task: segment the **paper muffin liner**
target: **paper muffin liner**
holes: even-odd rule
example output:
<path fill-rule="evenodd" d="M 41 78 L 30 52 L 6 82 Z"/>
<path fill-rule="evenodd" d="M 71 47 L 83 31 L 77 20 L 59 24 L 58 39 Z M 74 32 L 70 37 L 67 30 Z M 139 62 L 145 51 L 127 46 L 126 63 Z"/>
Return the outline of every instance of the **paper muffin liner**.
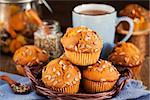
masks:
<path fill-rule="evenodd" d="M 82 82 L 83 82 L 84 89 L 86 92 L 93 93 L 102 92 L 106 91 L 111 90 L 117 81 L 107 82 L 109 81 L 103 82 L 96 82 L 89 80 L 85 79 L 84 78 Z"/>
<path fill-rule="evenodd" d="M 19 65 L 16 65 L 16 68 L 18 72 L 18 74 L 25 76 L 26 74 L 23 66 Z"/>
<path fill-rule="evenodd" d="M 76 65 L 85 66 L 93 64 L 97 62 L 99 58 L 101 50 L 97 51 L 98 52 L 89 53 L 85 53 L 73 52 L 65 49 L 65 54 L 68 59 L 69 60 L 74 64 Z"/>
<path fill-rule="evenodd" d="M 60 92 L 61 93 L 74 94 L 78 92 L 79 88 L 79 82 L 70 86 L 67 86 L 63 88 L 58 88 L 52 87 L 51 89 L 54 91 Z"/>

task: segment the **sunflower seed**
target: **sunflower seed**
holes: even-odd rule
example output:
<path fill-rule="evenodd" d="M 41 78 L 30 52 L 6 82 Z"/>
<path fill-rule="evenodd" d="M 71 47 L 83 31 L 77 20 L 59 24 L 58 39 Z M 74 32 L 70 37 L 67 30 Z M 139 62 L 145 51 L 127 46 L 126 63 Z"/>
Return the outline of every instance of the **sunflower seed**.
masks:
<path fill-rule="evenodd" d="M 95 51 L 96 52 L 99 50 L 96 48 Z"/>
<path fill-rule="evenodd" d="M 73 84 L 76 84 L 76 81 L 73 81 Z"/>
<path fill-rule="evenodd" d="M 60 76 L 62 74 L 58 71 L 57 70 L 57 75 Z"/>
<path fill-rule="evenodd" d="M 125 52 L 121 52 L 121 53 L 118 54 L 120 55 L 125 55 Z"/>
<path fill-rule="evenodd" d="M 114 70 L 111 66 L 109 70 L 111 72 Z"/>
<path fill-rule="evenodd" d="M 56 69 L 54 68 L 51 70 L 54 72 L 56 72 Z"/>
<path fill-rule="evenodd" d="M 128 63 L 129 62 L 129 58 L 125 57 L 125 62 Z"/>
<path fill-rule="evenodd" d="M 93 48 L 89 45 L 86 45 L 86 48 Z"/>
<path fill-rule="evenodd" d="M 70 83 L 69 82 L 65 82 L 66 85 L 70 85 Z"/>
<path fill-rule="evenodd" d="M 74 47 L 75 51 L 79 50 L 77 48 L 77 46 Z"/>
<path fill-rule="evenodd" d="M 80 79 L 76 78 L 75 77 L 75 81 L 78 81 Z"/>
<path fill-rule="evenodd" d="M 65 77 L 69 78 L 71 75 L 69 74 Z"/>
<path fill-rule="evenodd" d="M 103 78 L 99 80 L 101 81 L 102 82 L 106 81 L 107 80 Z"/>
<path fill-rule="evenodd" d="M 54 81 L 53 86 L 55 86 L 58 82 L 59 81 Z"/>
<path fill-rule="evenodd" d="M 92 66 L 88 66 L 89 69 L 93 67 Z"/>

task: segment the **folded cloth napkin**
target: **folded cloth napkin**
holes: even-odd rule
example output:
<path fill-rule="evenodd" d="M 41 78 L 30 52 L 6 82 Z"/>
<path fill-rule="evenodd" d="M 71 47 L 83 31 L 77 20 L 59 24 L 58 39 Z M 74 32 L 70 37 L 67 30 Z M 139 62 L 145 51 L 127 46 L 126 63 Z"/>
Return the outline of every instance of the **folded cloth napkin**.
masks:
<path fill-rule="evenodd" d="M 116 97 L 112 98 L 112 100 L 123 100 L 130 99 L 145 100 L 150 100 L 150 91 L 146 90 L 141 81 L 139 81 L 131 79 L 131 80 L 128 81 L 128 82 L 123 89 Z M 0 80 L 0 100 L 24 100 L 39 99 L 46 99 L 46 98 L 39 96 L 34 92 L 36 91 L 32 91 L 31 93 L 24 95 L 20 95 L 14 94 L 11 90 L 11 89 L 7 83 L 1 80 Z M 17 75 L 7 73 L 3 72 L 0 71 L 0 75 L 4 75 L 3 74 L 7 75 L 13 79 L 16 80 L 21 83 L 26 84 L 31 84 L 30 80 L 26 77 L 24 77 Z"/>

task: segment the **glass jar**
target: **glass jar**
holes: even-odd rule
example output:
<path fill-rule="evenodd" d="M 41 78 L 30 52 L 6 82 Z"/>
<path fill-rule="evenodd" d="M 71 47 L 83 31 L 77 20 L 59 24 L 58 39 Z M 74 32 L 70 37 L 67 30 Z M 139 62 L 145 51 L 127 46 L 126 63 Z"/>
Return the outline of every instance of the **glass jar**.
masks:
<path fill-rule="evenodd" d="M 40 9 L 39 8 L 39 1 L 44 1 L 44 4 L 46 4 L 46 1 L 44 0 L 0 0 L 0 47 L 2 52 L 7 53 L 13 53 L 19 48 L 24 45 L 29 44 L 33 44 L 33 33 L 37 30 L 39 26 L 41 26 L 43 22 L 42 21 L 39 16 Z M 47 4 L 46 6 L 48 6 Z"/>
<path fill-rule="evenodd" d="M 60 40 L 63 34 L 62 33 L 60 30 L 60 26 L 58 22 L 54 20 L 50 20 L 44 23 L 45 25 L 41 27 L 39 27 L 39 28 L 34 34 L 34 45 L 35 45 L 45 50 L 49 55 L 49 57 L 51 60 L 57 58 L 62 55 L 63 51 L 63 48 L 61 44 Z"/>

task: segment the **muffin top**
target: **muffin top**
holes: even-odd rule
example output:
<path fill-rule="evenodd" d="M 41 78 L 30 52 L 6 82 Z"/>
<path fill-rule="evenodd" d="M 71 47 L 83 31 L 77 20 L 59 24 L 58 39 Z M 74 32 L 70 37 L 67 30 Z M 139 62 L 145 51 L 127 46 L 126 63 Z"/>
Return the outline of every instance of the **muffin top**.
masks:
<path fill-rule="evenodd" d="M 120 75 L 116 68 L 109 62 L 104 60 L 101 60 L 96 63 L 92 65 L 87 67 L 87 69 L 83 70 L 83 78 L 94 81 L 102 82 L 109 81 L 114 81 L 118 80 L 118 79 Z"/>
<path fill-rule="evenodd" d="M 24 46 L 18 49 L 15 53 L 13 57 L 14 62 L 18 65 L 26 65 L 30 66 L 42 63 L 42 62 L 46 62 L 48 60 L 48 56 L 46 52 L 43 50 L 42 50 L 39 48 L 33 45 L 27 45 L 25 46 Z"/>
<path fill-rule="evenodd" d="M 71 64 L 66 58 L 62 57 L 63 58 L 58 58 L 54 60 L 53 60 L 46 65 L 42 71 L 42 80 L 46 87 L 52 88 L 50 87 L 60 88 L 64 88 L 64 87 L 72 85 L 78 83 L 76 82 L 80 82 L 81 76 L 79 69 Z"/>
<path fill-rule="evenodd" d="M 131 43 L 122 42 L 122 43 L 117 44 L 114 48 L 112 52 L 109 56 L 108 59 L 112 62 L 117 65 L 126 66 L 130 66 L 130 67 L 138 65 L 142 63 L 144 59 L 144 56 L 143 55 L 137 47 Z"/>
<path fill-rule="evenodd" d="M 65 49 L 72 51 L 87 53 L 95 52 L 99 51 L 102 47 L 103 43 L 102 45 L 102 41 L 96 32 L 86 27 L 82 26 L 77 26 L 79 27 L 69 28 L 68 28 L 65 34 L 61 40 L 62 43 Z"/>
<path fill-rule="evenodd" d="M 139 18 L 144 17 L 145 18 L 149 18 L 149 14 L 148 10 L 141 6 L 136 4 L 130 4 L 126 6 L 125 7 L 124 9 L 120 11 L 119 15 L 123 16 L 127 16 L 134 19 L 135 18 Z"/>

